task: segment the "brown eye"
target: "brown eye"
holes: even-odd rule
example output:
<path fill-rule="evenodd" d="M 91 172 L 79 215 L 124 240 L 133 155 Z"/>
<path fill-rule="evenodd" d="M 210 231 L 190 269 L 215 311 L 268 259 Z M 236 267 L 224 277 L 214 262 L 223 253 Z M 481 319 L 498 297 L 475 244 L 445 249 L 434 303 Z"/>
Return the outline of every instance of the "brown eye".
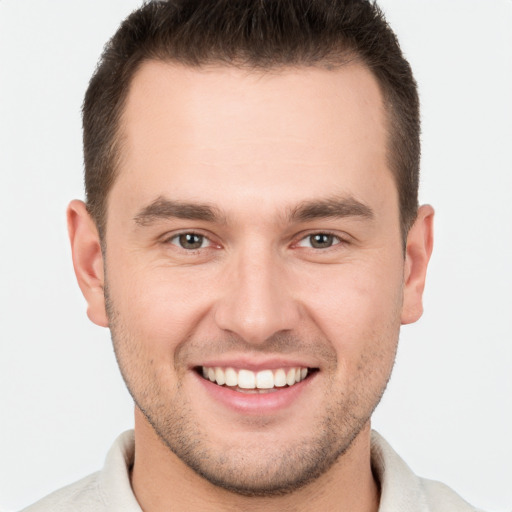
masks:
<path fill-rule="evenodd" d="M 208 240 L 204 236 L 194 233 L 183 233 L 176 236 L 171 239 L 171 243 L 178 245 L 182 248 L 188 250 L 194 250 L 202 248 L 207 244 Z"/>

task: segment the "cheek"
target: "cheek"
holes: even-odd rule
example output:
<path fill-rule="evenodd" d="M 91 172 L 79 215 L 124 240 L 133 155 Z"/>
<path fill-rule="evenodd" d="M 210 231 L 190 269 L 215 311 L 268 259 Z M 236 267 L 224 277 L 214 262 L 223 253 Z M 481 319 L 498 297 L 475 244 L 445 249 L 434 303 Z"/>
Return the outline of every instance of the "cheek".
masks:
<path fill-rule="evenodd" d="M 154 351 L 171 355 L 170 349 L 188 337 L 195 329 L 208 307 L 208 294 L 205 289 L 209 280 L 199 270 L 192 268 L 185 270 L 153 266 L 146 263 L 132 263 L 123 267 L 120 261 L 108 274 L 109 293 L 125 328 L 132 338 L 142 341 Z"/>
<path fill-rule="evenodd" d="M 309 276 L 308 281 L 303 283 L 303 289 L 309 288 L 310 292 L 303 300 L 309 315 L 327 338 L 336 346 L 337 351 L 345 354 L 362 352 L 366 346 L 373 347 L 385 345 L 391 349 L 396 342 L 397 330 L 400 324 L 400 314 L 402 302 L 402 266 L 398 261 L 394 265 L 370 262 L 366 264 L 341 265 L 334 269 L 324 269 L 325 275 Z"/>
<path fill-rule="evenodd" d="M 354 399 L 357 406 L 363 408 L 368 404 L 376 404 L 389 379 L 395 359 L 400 327 L 400 314 L 402 298 L 401 272 L 390 272 L 389 266 L 386 273 L 373 271 L 349 270 L 337 279 L 333 279 L 329 286 L 330 299 L 317 304 L 315 321 L 331 344 L 337 355 L 338 363 L 334 378 L 338 388 L 345 390 L 347 399 Z"/>

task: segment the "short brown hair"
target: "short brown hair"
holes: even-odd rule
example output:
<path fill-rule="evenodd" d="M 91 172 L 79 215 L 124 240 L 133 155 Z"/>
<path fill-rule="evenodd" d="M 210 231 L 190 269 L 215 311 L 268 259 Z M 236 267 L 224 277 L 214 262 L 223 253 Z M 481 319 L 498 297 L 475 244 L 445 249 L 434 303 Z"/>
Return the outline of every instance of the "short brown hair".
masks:
<path fill-rule="evenodd" d="M 274 67 L 322 65 L 328 67 L 341 65 L 350 60 L 359 60 L 374 73 L 383 94 L 389 125 L 388 164 L 395 178 L 399 196 L 401 229 L 404 241 L 417 213 L 420 151 L 420 132 L 419 103 L 416 84 L 410 66 L 403 56 L 396 38 L 376 3 L 366 0 L 161 0 L 147 2 L 126 19 L 106 46 L 86 93 L 83 108 L 83 131 L 86 197 L 87 206 L 102 236 L 105 230 L 107 197 L 116 177 L 121 149 L 119 137 L 120 121 L 132 78 L 143 62 L 150 60 L 172 61 L 195 67 L 210 63 L 266 69 Z"/>

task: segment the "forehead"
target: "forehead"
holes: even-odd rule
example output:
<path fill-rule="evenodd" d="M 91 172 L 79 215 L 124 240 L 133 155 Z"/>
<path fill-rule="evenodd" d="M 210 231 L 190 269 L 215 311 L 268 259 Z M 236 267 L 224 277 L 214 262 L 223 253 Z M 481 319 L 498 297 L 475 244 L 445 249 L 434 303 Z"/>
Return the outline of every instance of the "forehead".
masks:
<path fill-rule="evenodd" d="M 181 199 L 203 199 L 204 195 L 223 187 L 231 189 L 241 201 L 255 193 L 271 198 L 280 190 L 280 202 L 303 200 L 306 193 L 315 196 L 330 191 L 343 194 L 364 183 L 375 186 L 384 177 L 389 180 L 391 175 L 387 168 L 385 112 L 379 86 L 370 71 L 361 64 L 351 63 L 331 71 L 320 67 L 293 68 L 259 71 L 223 66 L 195 68 L 169 63 L 149 61 L 143 64 L 133 79 L 121 121 L 123 152 L 120 174 L 112 192 L 135 187 L 141 201 L 151 201 L 158 195 L 177 196 Z"/>

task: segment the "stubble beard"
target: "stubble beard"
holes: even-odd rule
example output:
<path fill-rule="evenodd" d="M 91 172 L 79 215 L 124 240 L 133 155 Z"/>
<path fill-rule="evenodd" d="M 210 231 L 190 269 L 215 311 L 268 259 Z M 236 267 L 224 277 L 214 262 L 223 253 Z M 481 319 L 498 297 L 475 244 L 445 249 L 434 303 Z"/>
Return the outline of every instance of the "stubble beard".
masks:
<path fill-rule="evenodd" d="M 179 380 L 172 391 L 159 383 L 155 369 L 148 364 L 143 343 L 130 337 L 121 323 L 106 290 L 106 302 L 113 345 L 122 376 L 135 403 L 164 445 L 192 470 L 212 484 L 242 496 L 264 497 L 281 496 L 291 493 L 313 482 L 330 469 L 350 448 L 355 439 L 369 423 L 371 415 L 380 401 L 389 380 L 394 360 L 394 353 L 389 367 L 385 370 L 379 386 L 369 389 L 365 388 L 364 368 L 360 373 L 359 382 L 349 391 L 338 390 L 332 377 L 326 393 L 331 398 L 321 417 L 316 419 L 315 428 L 294 442 L 293 446 L 275 446 L 265 442 L 265 438 L 255 435 L 251 443 L 238 446 L 229 443 L 219 446 L 199 426 Z M 382 361 L 382 354 L 366 355 L 373 361 Z M 262 425 L 255 419 L 255 426 L 261 429 Z"/>
<path fill-rule="evenodd" d="M 263 497 L 282 496 L 293 492 L 317 479 L 331 468 L 336 462 L 350 447 L 354 440 L 367 424 L 370 415 L 359 418 L 351 415 L 347 412 L 346 402 L 340 403 L 337 409 L 326 411 L 324 419 L 319 422 L 314 435 L 304 436 L 292 446 L 278 446 L 266 442 L 263 436 L 254 435 L 252 442 L 239 446 L 214 444 L 198 427 L 194 421 L 192 412 L 185 402 L 175 396 L 170 407 L 162 410 L 151 405 L 146 407 L 134 398 L 136 404 L 165 446 L 190 468 L 212 484 L 242 496 Z M 255 429 L 262 428 L 255 420 Z"/>

